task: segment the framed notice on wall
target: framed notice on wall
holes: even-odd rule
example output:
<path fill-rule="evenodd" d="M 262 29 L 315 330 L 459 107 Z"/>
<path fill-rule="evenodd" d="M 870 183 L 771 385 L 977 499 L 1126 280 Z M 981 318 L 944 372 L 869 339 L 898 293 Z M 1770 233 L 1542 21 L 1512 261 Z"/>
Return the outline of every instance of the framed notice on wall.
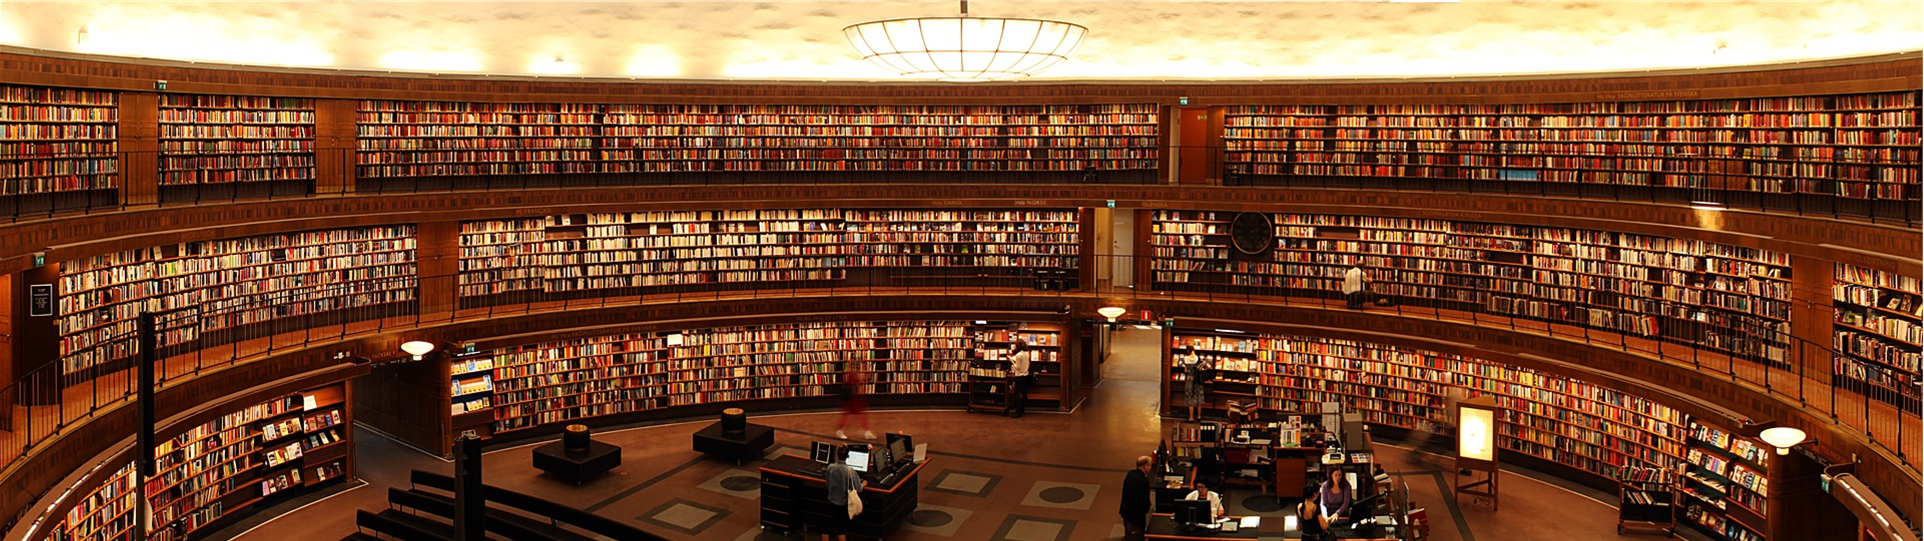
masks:
<path fill-rule="evenodd" d="M 52 316 L 54 311 L 54 284 L 31 284 L 29 297 L 30 301 L 29 315 L 35 317 Z"/>

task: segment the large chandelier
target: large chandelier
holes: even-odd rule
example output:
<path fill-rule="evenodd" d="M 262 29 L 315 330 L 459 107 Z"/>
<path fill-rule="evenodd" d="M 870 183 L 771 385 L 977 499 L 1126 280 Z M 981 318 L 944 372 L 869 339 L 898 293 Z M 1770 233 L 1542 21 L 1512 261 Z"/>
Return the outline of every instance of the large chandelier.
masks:
<path fill-rule="evenodd" d="M 893 19 L 867 22 L 846 27 L 843 32 L 864 59 L 905 76 L 953 82 L 977 82 L 1027 77 L 1043 72 L 1062 62 L 1079 47 L 1089 29 L 1080 25 L 1060 21 L 1011 18 L 981 18 L 968 16 L 968 1 L 961 1 L 961 16 Z"/>

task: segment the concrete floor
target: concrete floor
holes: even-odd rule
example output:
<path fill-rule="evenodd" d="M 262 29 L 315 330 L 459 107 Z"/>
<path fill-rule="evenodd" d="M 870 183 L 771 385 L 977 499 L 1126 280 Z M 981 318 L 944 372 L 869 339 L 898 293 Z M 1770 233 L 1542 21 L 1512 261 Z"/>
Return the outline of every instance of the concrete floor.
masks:
<path fill-rule="evenodd" d="M 875 431 L 905 431 L 930 445 L 931 462 L 922 472 L 922 507 L 909 525 L 889 538 L 910 541 L 966 540 L 971 541 L 1108 541 L 1122 534 L 1116 512 L 1121 482 L 1134 457 L 1155 449 L 1164 425 L 1157 413 L 1160 331 L 1132 330 L 1116 334 L 1113 354 L 1102 368 L 1105 378 L 1082 407 L 1073 413 L 1035 413 L 1019 419 L 954 411 L 891 411 L 870 413 Z M 624 464 L 607 476 L 578 487 L 540 474 L 529 465 L 530 446 L 497 450 L 486 455 L 486 480 L 626 521 L 675 540 L 738 541 L 780 539 L 758 528 L 758 474 L 755 464 L 737 465 L 703 457 L 690 450 L 691 435 L 710 420 L 598 433 L 596 439 L 624 448 Z M 1447 497 L 1453 479 L 1445 459 L 1384 446 L 1376 455 L 1396 478 L 1408 484 L 1413 501 L 1429 510 L 1436 541 L 1542 540 L 1581 541 L 1615 539 L 1615 508 L 1595 498 L 1517 474 L 1504 475 L 1500 511 Z M 368 483 L 264 522 L 233 540 L 337 539 L 353 531 L 354 509 L 385 509 L 385 491 L 390 486 L 407 487 L 406 472 L 417 467 L 450 474 L 453 466 L 362 430 L 356 436 L 360 475 Z M 803 453 L 812 441 L 833 439 L 835 412 L 755 417 L 752 422 L 778 428 L 775 453 Z M 1228 495 L 1229 513 L 1271 516 L 1262 531 L 1280 534 L 1281 511 L 1252 512 L 1276 506 L 1274 499 L 1243 488 Z"/>

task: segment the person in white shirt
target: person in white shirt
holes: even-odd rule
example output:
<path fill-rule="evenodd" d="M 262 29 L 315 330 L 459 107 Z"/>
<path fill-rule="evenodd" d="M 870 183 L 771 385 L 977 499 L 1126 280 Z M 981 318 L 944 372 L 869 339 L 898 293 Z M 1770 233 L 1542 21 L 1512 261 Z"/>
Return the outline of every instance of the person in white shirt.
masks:
<path fill-rule="evenodd" d="M 1342 284 L 1342 290 L 1346 297 L 1348 307 L 1353 309 L 1362 307 L 1366 302 L 1369 291 L 1370 277 L 1359 266 L 1353 265 L 1345 272 Z"/>
<path fill-rule="evenodd" d="M 1213 522 L 1220 519 L 1224 515 L 1224 510 L 1219 493 L 1211 492 L 1203 482 L 1198 481 L 1194 485 L 1195 490 L 1188 494 L 1184 499 L 1189 501 L 1193 501 L 1206 499 L 1210 504 L 1210 510 L 1211 514 L 1210 519 Z"/>
<path fill-rule="evenodd" d="M 1029 390 L 1035 384 L 1035 379 L 1031 372 L 1031 363 L 1036 352 L 1029 349 L 1026 343 L 1018 339 L 1011 343 L 1008 358 L 1010 362 L 1010 368 L 1009 372 L 1011 391 L 1009 402 L 1009 415 L 1019 419 L 1025 413 Z"/>

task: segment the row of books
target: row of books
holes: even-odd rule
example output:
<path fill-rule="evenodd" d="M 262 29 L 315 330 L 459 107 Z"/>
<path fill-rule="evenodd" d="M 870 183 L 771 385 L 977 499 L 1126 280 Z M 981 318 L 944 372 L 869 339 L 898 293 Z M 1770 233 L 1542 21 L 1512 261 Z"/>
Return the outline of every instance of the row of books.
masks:
<path fill-rule="evenodd" d="M 1514 439 L 1506 447 L 1596 471 L 1604 465 L 1645 464 L 1666 468 L 1681 460 L 1681 415 L 1669 407 L 1588 383 L 1479 360 L 1343 340 L 1250 334 L 1177 332 L 1174 343 L 1178 363 L 1185 361 L 1184 351 L 1198 351 L 1205 355 L 1228 355 L 1230 370 L 1246 369 L 1261 376 L 1250 381 L 1266 407 L 1298 411 L 1317 401 L 1340 401 L 1370 412 L 1387 424 L 1415 429 L 1418 422 L 1438 421 L 1447 397 L 1466 393 L 1496 395 L 1508 405 Z M 1172 379 L 1180 380 L 1180 371 L 1172 371 Z M 1218 382 L 1225 376 L 1218 365 Z"/>

